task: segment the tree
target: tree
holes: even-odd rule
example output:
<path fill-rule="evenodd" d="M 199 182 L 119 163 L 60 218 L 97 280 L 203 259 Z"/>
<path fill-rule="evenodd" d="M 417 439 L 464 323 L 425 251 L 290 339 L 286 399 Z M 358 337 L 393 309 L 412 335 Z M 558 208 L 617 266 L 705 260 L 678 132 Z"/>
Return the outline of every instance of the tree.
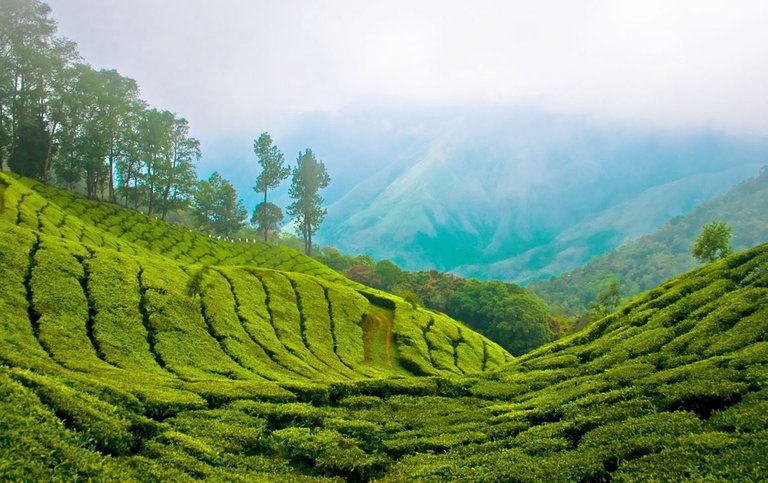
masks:
<path fill-rule="evenodd" d="M 290 174 L 290 168 L 283 165 L 284 157 L 277 147 L 272 144 L 272 139 L 268 133 L 264 132 L 254 141 L 253 148 L 255 153 L 262 168 L 261 174 L 257 177 L 256 184 L 253 189 L 258 193 L 264 192 L 264 201 L 254 211 L 254 219 L 264 235 L 264 241 L 268 242 L 268 234 L 272 227 L 271 223 L 278 224 L 282 219 L 282 213 L 277 206 L 268 203 L 267 195 L 268 190 L 277 188 L 281 181 L 285 180 Z M 279 219 L 274 220 L 279 211 Z"/>
<path fill-rule="evenodd" d="M 715 220 L 705 225 L 694 243 L 692 250 L 692 255 L 701 262 L 711 262 L 728 256 L 732 251 L 730 244 L 730 240 L 732 236 L 732 229 L 727 223 L 718 220 Z"/>
<path fill-rule="evenodd" d="M 268 202 L 258 203 L 252 215 L 251 223 L 257 225 L 259 234 L 263 233 L 265 241 L 268 241 L 268 234 L 279 232 L 279 223 L 283 220 L 284 216 L 281 209 L 275 204 Z"/>
<path fill-rule="evenodd" d="M 116 202 L 115 189 L 116 163 L 118 159 L 126 154 L 131 135 L 130 131 L 132 127 L 130 119 L 135 111 L 143 108 L 142 103 L 138 98 L 139 90 L 138 85 L 135 80 L 120 75 L 117 71 L 101 69 L 99 73 L 104 88 L 102 103 L 104 125 L 108 140 L 108 149 L 107 153 L 109 181 L 109 200 Z"/>
<path fill-rule="evenodd" d="M 198 140 L 188 136 L 189 126 L 187 120 L 183 118 L 177 118 L 173 115 L 173 121 L 170 126 L 168 139 L 169 145 L 164 147 L 162 151 L 165 155 L 162 161 L 159 171 L 161 183 L 161 194 L 159 198 L 159 203 L 161 207 L 161 217 L 164 221 L 169 210 L 177 209 L 186 207 L 192 195 L 196 181 L 194 162 L 200 159 L 200 144 Z"/>
<path fill-rule="evenodd" d="M 237 192 L 230 182 L 215 172 L 206 180 L 200 180 L 194 192 L 193 205 L 196 210 L 195 214 L 202 229 L 214 234 L 228 236 L 234 233 L 244 224 L 247 214 L 242 202 L 237 197 Z"/>
<path fill-rule="evenodd" d="M 474 280 L 467 280 L 454 292 L 449 304 L 449 314 L 464 322 L 500 344 L 515 355 L 520 355 L 552 339 L 547 304 L 531 293 L 515 285 L 497 281 L 485 282 Z"/>
<path fill-rule="evenodd" d="M 401 277 L 402 271 L 397 265 L 386 259 L 385 259 L 378 262 L 375 267 L 375 272 L 382 284 L 380 288 L 387 291 L 392 291 L 392 289 L 397 283 Z"/>
<path fill-rule="evenodd" d="M 307 255 L 311 255 L 312 245 L 312 235 L 317 231 L 327 212 L 321 205 L 324 200 L 318 193 L 319 189 L 325 188 L 330 183 L 330 178 L 322 161 L 317 160 L 313 152 L 309 148 L 303 153 L 299 153 L 297 164 L 292 173 L 292 182 L 288 195 L 295 200 L 288 208 L 288 213 L 296 218 L 297 233 L 301 236 L 304 242 L 304 250 Z"/>
<path fill-rule="evenodd" d="M 612 278 L 608 283 L 606 287 L 598 293 L 595 299 L 590 306 L 597 319 L 604 317 L 615 310 L 618 306 L 620 302 L 620 283 L 618 279 Z"/>
<path fill-rule="evenodd" d="M 47 182 L 55 147 L 55 139 L 61 126 L 60 112 L 63 104 L 61 81 L 66 77 L 62 74 L 77 57 L 74 43 L 55 36 L 56 28 L 55 21 L 49 17 L 50 9 L 46 4 L 36 0 L 1 0 L 0 5 L 0 140 L 3 144 L 0 148 L 0 158 L 8 157 L 8 165 L 15 171 Z"/>

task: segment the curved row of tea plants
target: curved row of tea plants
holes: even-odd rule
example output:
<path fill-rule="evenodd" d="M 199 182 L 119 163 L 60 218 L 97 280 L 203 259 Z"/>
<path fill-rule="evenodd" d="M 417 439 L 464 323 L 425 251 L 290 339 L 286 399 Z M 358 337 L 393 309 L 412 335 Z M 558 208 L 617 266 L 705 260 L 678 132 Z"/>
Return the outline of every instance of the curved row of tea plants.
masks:
<path fill-rule="evenodd" d="M 44 185 L 30 178 L 18 177 L 10 173 L 0 173 L 0 182 L 5 186 L 3 200 L 3 218 L 12 223 L 25 226 L 42 233 L 88 244 L 136 254 L 157 254 L 185 264 L 220 265 L 245 265 L 310 274 L 338 284 L 362 288 L 363 286 L 348 279 L 315 260 L 289 248 L 265 243 L 255 240 L 230 240 L 213 237 L 167 223 L 139 212 L 114 204 L 88 199 L 68 191 Z"/>

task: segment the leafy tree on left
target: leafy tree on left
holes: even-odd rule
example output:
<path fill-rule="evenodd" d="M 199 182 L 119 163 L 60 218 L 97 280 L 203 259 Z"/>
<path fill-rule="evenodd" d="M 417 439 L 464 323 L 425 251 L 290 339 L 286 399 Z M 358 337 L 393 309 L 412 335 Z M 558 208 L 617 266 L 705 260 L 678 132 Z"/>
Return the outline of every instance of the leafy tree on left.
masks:
<path fill-rule="evenodd" d="M 55 36 L 56 29 L 54 20 L 49 17 L 50 9 L 46 4 L 36 0 L 0 0 L 0 143 L 0 168 L 8 160 L 9 167 L 20 174 L 47 181 L 55 152 L 56 137 L 62 128 L 62 110 L 65 100 L 62 83 L 66 77 L 63 72 L 78 58 L 74 43 Z"/>
<path fill-rule="evenodd" d="M 72 190 L 80 190 L 89 197 L 117 201 L 165 218 L 169 212 L 187 206 L 196 181 L 194 163 L 200 156 L 199 142 L 190 136 L 187 120 L 172 113 L 151 109 L 140 99 L 137 83 L 113 70 L 95 70 L 81 61 L 74 43 L 56 36 L 56 26 L 47 5 L 37 0 L 0 0 L 0 170 L 6 165 L 16 172 L 46 182 L 53 181 Z"/>

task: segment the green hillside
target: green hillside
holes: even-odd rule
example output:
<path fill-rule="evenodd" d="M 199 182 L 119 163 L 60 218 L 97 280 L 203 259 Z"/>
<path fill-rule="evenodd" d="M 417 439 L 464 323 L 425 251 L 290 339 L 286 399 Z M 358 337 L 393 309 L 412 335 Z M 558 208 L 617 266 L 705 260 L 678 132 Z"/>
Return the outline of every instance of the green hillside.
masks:
<path fill-rule="evenodd" d="M 0 479 L 57 480 L 183 481 L 204 478 L 229 481 L 340 480 L 604 481 L 697 480 L 756 481 L 768 474 L 768 339 L 768 244 L 756 247 L 667 282 L 580 332 L 513 360 L 495 345 L 439 313 L 413 309 L 399 298 L 359 286 L 294 252 L 277 247 L 213 240 L 107 204 L 95 203 L 4 174 L 0 176 L 0 314 Z"/>
<path fill-rule="evenodd" d="M 620 279 L 622 296 L 632 296 L 656 286 L 670 278 L 693 268 L 696 262 L 691 255 L 691 246 L 704 225 L 715 219 L 723 220 L 733 227 L 733 247 L 737 250 L 743 250 L 768 240 L 768 169 L 763 169 L 759 176 L 747 180 L 735 186 L 725 194 L 703 203 L 686 215 L 673 219 L 653 233 L 605 254 L 594 258 L 584 266 L 546 281 L 531 283 L 529 288 L 568 315 L 574 315 L 587 309 L 599 292 L 605 288 L 611 279 Z"/>

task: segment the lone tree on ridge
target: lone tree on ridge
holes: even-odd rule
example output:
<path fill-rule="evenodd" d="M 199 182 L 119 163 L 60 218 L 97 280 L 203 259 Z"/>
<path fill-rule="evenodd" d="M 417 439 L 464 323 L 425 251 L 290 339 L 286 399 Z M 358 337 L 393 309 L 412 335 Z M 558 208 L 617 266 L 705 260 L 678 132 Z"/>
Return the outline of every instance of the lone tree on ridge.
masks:
<path fill-rule="evenodd" d="M 704 263 L 708 263 L 728 256 L 732 251 L 730 244 L 730 240 L 732 236 L 732 228 L 725 222 L 717 220 L 713 221 L 705 225 L 692 246 L 692 254 L 695 258 Z"/>

